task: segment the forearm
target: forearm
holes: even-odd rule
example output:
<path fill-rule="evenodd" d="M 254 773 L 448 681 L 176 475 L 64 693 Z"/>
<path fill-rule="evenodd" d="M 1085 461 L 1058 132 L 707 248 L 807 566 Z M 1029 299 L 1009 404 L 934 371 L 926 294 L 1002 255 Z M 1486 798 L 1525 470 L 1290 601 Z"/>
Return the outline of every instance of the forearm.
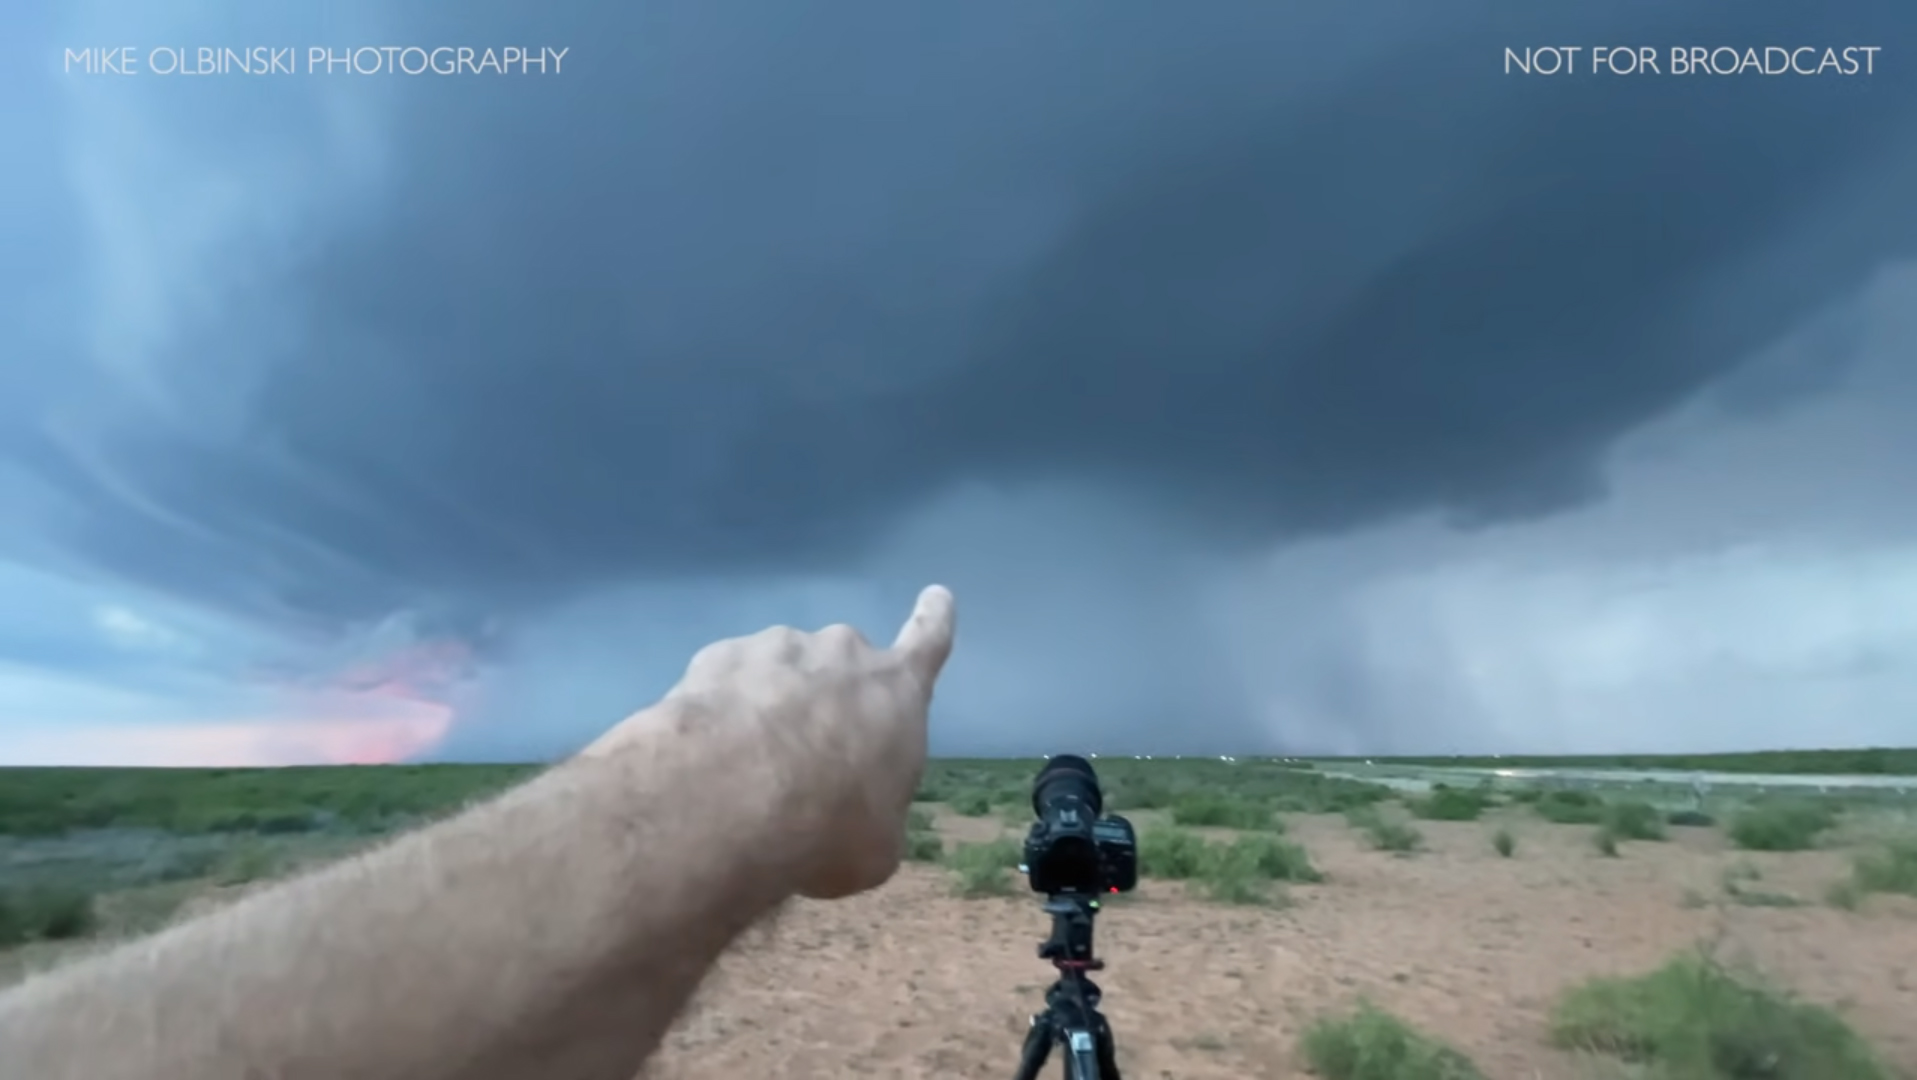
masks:
<path fill-rule="evenodd" d="M 652 709 L 635 740 L 610 757 L 566 763 L 486 806 L 161 934 L 31 981 L 0 997 L 0 1055 L 12 1073 L 44 1080 L 205 1080 L 265 1076 L 296 1080 L 486 1080 L 535 1076 L 557 1080 L 630 1080 L 716 957 L 737 934 L 784 899 L 791 885 L 777 859 L 782 776 L 746 724 L 699 722 L 682 702 Z"/>

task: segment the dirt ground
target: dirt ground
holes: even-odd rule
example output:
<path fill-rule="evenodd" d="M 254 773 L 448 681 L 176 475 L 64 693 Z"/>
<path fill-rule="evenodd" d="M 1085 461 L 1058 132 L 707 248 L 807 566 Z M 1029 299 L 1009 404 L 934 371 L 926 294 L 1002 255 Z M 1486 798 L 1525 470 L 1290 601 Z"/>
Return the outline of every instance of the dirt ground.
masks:
<path fill-rule="evenodd" d="M 1836 1007 L 1898 1067 L 1917 1072 L 1917 907 L 1878 897 L 1851 913 L 1820 903 L 1826 887 L 1847 872 L 1847 857 L 1835 851 L 1776 854 L 1729 851 L 1717 830 L 1676 830 L 1670 843 L 1626 843 L 1619 858 L 1601 858 L 1588 842 L 1591 829 L 1514 816 L 1503 820 L 1518 838 L 1516 857 L 1500 859 L 1488 844 L 1491 823 L 1421 823 L 1430 851 L 1406 858 L 1371 851 L 1338 818 L 1295 819 L 1291 831 L 1329 878 L 1324 884 L 1290 887 L 1291 905 L 1281 909 L 1233 907 L 1187 899 L 1177 885 L 1147 882 L 1134 896 L 1111 904 L 1098 920 L 1098 950 L 1111 966 L 1099 978 L 1127 1080 L 1303 1077 L 1295 1039 L 1313 1017 L 1350 1006 L 1361 994 L 1466 1051 L 1493 1080 L 1581 1080 L 1602 1073 L 1545 1045 L 1546 1017 L 1558 991 L 1589 977 L 1647 972 L 1679 950 L 1714 941 L 1720 960 L 1746 964 L 1805 998 Z M 1033 951 L 1050 926 L 1033 897 L 956 900 L 944 872 L 912 865 L 882 891 L 836 904 L 797 904 L 727 957 L 646 1075 L 651 1080 L 739 1077 L 1010 1077 L 1029 1018 L 1054 973 Z M 1801 907 L 1756 907 L 1724 902 L 1723 875 L 1738 866 L 1756 867 L 1765 890 L 1807 900 Z M 993 824 L 969 819 L 940 825 L 975 835 Z"/>

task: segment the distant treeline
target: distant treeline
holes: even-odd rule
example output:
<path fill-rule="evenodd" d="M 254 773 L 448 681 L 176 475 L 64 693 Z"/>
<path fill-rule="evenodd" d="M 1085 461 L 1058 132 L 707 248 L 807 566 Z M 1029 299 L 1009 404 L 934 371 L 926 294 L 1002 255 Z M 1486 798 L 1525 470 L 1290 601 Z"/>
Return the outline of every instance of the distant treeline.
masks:
<path fill-rule="evenodd" d="M 1366 760 L 1382 764 L 1465 767 L 1470 768 L 1585 768 L 1656 769 L 1737 773 L 1897 775 L 1917 775 L 1917 748 L 1859 748 L 1851 749 L 1787 750 L 1675 755 L 1506 756 L 1374 757 L 1319 760 Z"/>

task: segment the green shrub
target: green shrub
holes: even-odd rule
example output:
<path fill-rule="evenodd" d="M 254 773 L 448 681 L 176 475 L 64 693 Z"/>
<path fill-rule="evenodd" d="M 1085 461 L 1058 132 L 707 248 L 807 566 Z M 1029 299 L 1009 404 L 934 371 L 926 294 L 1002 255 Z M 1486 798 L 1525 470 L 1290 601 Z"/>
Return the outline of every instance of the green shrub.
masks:
<path fill-rule="evenodd" d="M 1738 814 L 1731 822 L 1729 834 L 1736 846 L 1749 850 L 1780 851 L 1806 850 L 1815 847 L 1820 836 L 1835 824 L 1835 816 L 1827 806 L 1811 802 L 1774 802 L 1755 805 Z"/>
<path fill-rule="evenodd" d="M 1668 813 L 1665 819 L 1668 825 L 1679 827 L 1709 827 L 1716 824 L 1715 817 L 1701 810 L 1693 809 L 1681 809 Z"/>
<path fill-rule="evenodd" d="M 1271 905 L 1283 903 L 1286 899 L 1281 892 L 1276 892 L 1270 879 L 1260 876 L 1254 867 L 1246 863 L 1218 859 L 1208 865 L 1205 875 L 1197 881 L 1205 898 L 1216 902 L 1244 905 Z"/>
<path fill-rule="evenodd" d="M 1245 830 L 1278 830 L 1282 828 L 1275 817 L 1272 807 L 1267 803 L 1209 793 L 1196 793 L 1179 798 L 1172 805 L 1172 819 L 1176 825 L 1190 827 L 1218 827 Z"/>
<path fill-rule="evenodd" d="M 1917 896 L 1917 841 L 1901 840 L 1889 844 L 1881 851 L 1860 854 L 1854 859 L 1851 882 L 1858 894 L 1878 892 Z"/>
<path fill-rule="evenodd" d="M 1178 828 L 1147 829 L 1139 838 L 1140 875 L 1167 880 L 1186 880 L 1200 876 L 1204 871 L 1207 855 L 1207 844 L 1197 834 Z"/>
<path fill-rule="evenodd" d="M 944 857 L 943 841 L 936 833 L 917 831 L 907 833 L 905 857 L 908 861 L 936 863 Z"/>
<path fill-rule="evenodd" d="M 968 791 L 953 796 L 948 804 L 955 813 L 970 817 L 982 817 L 990 814 L 993 806 L 989 793 L 981 791 Z"/>
<path fill-rule="evenodd" d="M 1602 808 L 1600 819 L 1603 828 L 1620 840 L 1660 841 L 1668 838 L 1661 816 L 1655 807 L 1643 802 L 1610 803 Z"/>
<path fill-rule="evenodd" d="M 1313 866 L 1305 849 L 1298 845 L 1270 836 L 1245 836 L 1226 844 L 1212 846 L 1208 853 L 1208 872 L 1234 872 L 1241 868 L 1256 877 L 1266 880 L 1306 883 L 1322 882 L 1324 876 Z"/>
<path fill-rule="evenodd" d="M 1515 853 L 1516 843 L 1515 837 L 1508 829 L 1500 828 L 1492 835 L 1492 844 L 1494 849 L 1500 857 L 1509 858 Z"/>
<path fill-rule="evenodd" d="M 1159 809 L 1170 806 L 1174 796 L 1168 785 L 1136 774 L 1126 774 L 1117 778 L 1106 794 L 1106 803 L 1112 811 L 1126 811 Z"/>
<path fill-rule="evenodd" d="M 1325 1080 L 1483 1080 L 1483 1075 L 1467 1057 L 1367 1002 L 1361 1002 L 1353 1015 L 1321 1019 L 1305 1031 L 1299 1049 L 1313 1073 Z"/>
<path fill-rule="evenodd" d="M 1193 881 L 1210 899 L 1236 903 L 1269 903 L 1276 900 L 1269 886 L 1275 882 L 1317 882 L 1323 879 L 1302 847 L 1270 835 L 1242 836 L 1228 843 L 1208 843 L 1195 833 L 1179 828 L 1159 828 L 1146 831 L 1140 838 L 1140 871 L 1143 876 L 1160 879 Z"/>
<path fill-rule="evenodd" d="M 1476 820 L 1487 806 L 1487 800 L 1481 792 L 1437 786 L 1426 797 L 1410 800 L 1407 805 L 1415 816 L 1430 820 L 1459 821 Z"/>
<path fill-rule="evenodd" d="M 1872 1050 L 1833 1013 L 1734 977 L 1706 957 L 1684 956 L 1645 976 L 1623 979 L 1597 979 L 1570 990 L 1559 1000 L 1550 1025 L 1553 1042 L 1566 1049 L 1604 1054 L 1650 1068 L 1652 1076 L 1674 1080 L 1888 1080 L 1888 1074 Z"/>
<path fill-rule="evenodd" d="M 1410 853 L 1423 849 L 1423 834 L 1410 824 L 1391 820 L 1381 817 L 1376 817 L 1365 823 L 1361 827 L 1371 845 L 1378 850 L 1399 853 Z"/>
<path fill-rule="evenodd" d="M 1021 854 L 1017 845 L 1009 840 L 1003 839 L 989 842 L 958 844 L 945 861 L 955 875 L 955 892 L 961 897 L 974 898 L 1011 895 L 1014 883 L 1012 873 L 1018 863 Z"/>
<path fill-rule="evenodd" d="M 39 900 L 36 912 L 39 936 L 47 940 L 64 940 L 82 938 L 92 933 L 98 927 L 98 919 L 93 897 L 77 890 L 60 890 L 43 895 Z"/>
<path fill-rule="evenodd" d="M 98 927 L 98 921 L 93 896 L 83 891 L 67 888 L 41 888 L 0 893 L 0 948 L 38 940 L 68 940 L 88 936 Z"/>
<path fill-rule="evenodd" d="M 276 875 L 281 869 L 279 857 L 269 848 L 259 843 L 249 843 L 230 852 L 219 869 L 217 880 L 219 884 L 227 886 L 243 885 Z"/>
<path fill-rule="evenodd" d="M 1339 786 L 1327 791 L 1322 791 L 1319 800 L 1319 812 L 1337 813 L 1365 807 L 1371 807 L 1394 797 L 1393 790 L 1383 785 L 1344 782 Z"/>
<path fill-rule="evenodd" d="M 1547 820 L 1561 824 L 1597 824 L 1601 819 L 1604 801 L 1594 794 L 1577 790 L 1550 790 L 1533 803 L 1535 813 Z"/>
<path fill-rule="evenodd" d="M 150 880 L 162 882 L 188 881 L 213 875 L 223 857 L 219 851 L 211 848 L 199 848 L 175 851 L 163 858 L 150 874 Z"/>

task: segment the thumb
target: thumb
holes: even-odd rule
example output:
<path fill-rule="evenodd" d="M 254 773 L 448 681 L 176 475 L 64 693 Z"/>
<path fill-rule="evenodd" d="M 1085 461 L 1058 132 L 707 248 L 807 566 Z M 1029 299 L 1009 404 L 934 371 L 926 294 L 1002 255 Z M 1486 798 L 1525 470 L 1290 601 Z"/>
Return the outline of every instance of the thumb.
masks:
<path fill-rule="evenodd" d="M 933 585 L 924 589 L 919 596 L 914 611 L 901 629 L 892 647 L 923 682 L 928 693 L 943 667 L 952 649 L 955 630 L 955 603 L 951 592 L 943 586 Z"/>

